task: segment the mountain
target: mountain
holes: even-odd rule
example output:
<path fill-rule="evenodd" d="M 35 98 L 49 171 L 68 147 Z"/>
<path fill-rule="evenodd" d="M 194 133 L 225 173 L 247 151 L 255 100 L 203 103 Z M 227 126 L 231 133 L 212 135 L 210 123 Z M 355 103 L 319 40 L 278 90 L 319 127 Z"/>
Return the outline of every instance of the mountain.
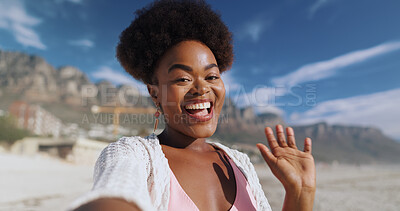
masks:
<path fill-rule="evenodd" d="M 105 80 L 99 82 L 95 84 L 88 79 L 87 75 L 77 68 L 70 66 L 65 66 L 56 68 L 49 64 L 41 57 L 18 52 L 9 52 L 0 50 L 0 110 L 7 110 L 14 101 L 19 100 L 40 105 L 66 123 L 77 123 L 83 127 L 87 127 L 87 124 L 83 124 L 83 116 L 88 118 L 90 122 L 95 122 L 98 116 L 94 116 L 90 111 L 91 105 L 109 106 L 122 105 L 120 106 L 143 107 L 153 106 L 151 99 L 145 96 L 140 96 L 137 89 L 129 85 L 121 85 L 116 87 L 111 83 Z M 109 124 L 113 121 L 109 119 L 99 122 L 103 124 Z"/>
<path fill-rule="evenodd" d="M 65 66 L 58 69 L 58 74 L 55 80 L 57 81 L 60 97 L 62 101 L 68 104 L 77 105 L 82 102 L 81 101 L 82 95 L 81 96 L 83 86 L 85 85 L 89 85 L 91 84 L 87 77 L 83 72 L 78 69 L 74 67 L 69 66 Z"/>
<path fill-rule="evenodd" d="M 17 52 L 10 52 L 0 51 L 0 87 L 3 91 L 3 93 L 7 93 L 11 95 L 18 96 L 25 101 L 34 102 L 61 102 L 74 105 L 79 105 L 81 98 L 81 90 L 83 85 L 91 84 L 86 75 L 75 67 L 67 66 L 56 69 L 45 61 L 43 58 L 33 55 L 29 55 Z"/>
<path fill-rule="evenodd" d="M 10 97 L 11 101 L 17 99 L 23 100 L 28 102 L 49 103 L 62 103 L 74 106 L 89 106 L 94 104 L 99 105 L 108 106 L 117 104 L 122 105 L 130 102 L 130 106 L 132 106 L 132 102 L 137 103 L 133 106 L 149 106 L 147 96 L 144 100 L 139 99 L 139 91 L 133 87 L 128 85 L 124 85 L 116 87 L 108 81 L 101 81 L 96 84 L 91 83 L 86 74 L 74 67 L 70 66 L 65 66 L 56 68 L 49 64 L 41 57 L 18 52 L 8 52 L 0 50 L 0 94 L 4 99 Z M 0 104 L 0 108 L 8 108 L 4 104 Z"/>
<path fill-rule="evenodd" d="M 39 57 L 16 52 L 8 52 L 0 51 L 0 86 L 4 92 L 20 95 L 28 100 L 36 100 L 49 102 L 58 100 L 58 87 L 56 79 L 58 75 L 57 71 L 43 59 Z"/>
<path fill-rule="evenodd" d="M 105 80 L 94 83 L 90 82 L 86 74 L 74 67 L 66 66 L 55 68 L 40 57 L 17 52 L 6 52 L 0 50 L 0 109 L 7 110 L 13 101 L 20 100 L 41 105 L 45 109 L 59 118 L 65 123 L 77 123 L 83 128 L 88 129 L 89 123 L 112 124 L 112 119 L 109 115 L 97 116 L 90 111 L 91 105 L 112 106 L 118 105 L 134 107 L 145 107 L 154 106 L 151 98 L 140 95 L 137 89 L 128 85 L 115 86 L 110 82 Z M 313 141 L 313 151 L 316 161 L 325 162 L 335 161 L 346 163 L 400 162 L 400 144 L 387 137 L 378 129 L 365 127 L 337 125 L 329 125 L 325 123 L 319 123 L 310 125 L 294 126 L 298 146 L 302 149 L 304 137 L 311 137 Z M 256 115 L 252 107 L 238 108 L 230 99 L 226 99 L 221 114 L 216 132 L 213 137 L 221 140 L 230 145 L 239 146 L 251 155 L 259 154 L 254 144 L 261 142 L 267 143 L 263 129 L 267 126 L 273 127 L 277 124 L 286 125 L 281 116 L 275 113 L 264 113 Z M 152 127 L 154 118 L 151 114 L 145 115 L 141 118 L 127 114 L 120 116 L 121 125 L 139 129 Z M 83 117 L 88 117 L 87 121 L 83 121 Z M 164 127 L 161 122 L 159 128 Z"/>
<path fill-rule="evenodd" d="M 323 122 L 317 124 L 298 126 L 292 126 L 295 133 L 297 147 L 303 151 L 304 138 L 309 137 L 312 139 L 313 156 L 317 162 L 325 162 L 329 163 L 336 161 L 340 163 L 359 164 L 386 163 L 396 163 L 400 162 L 400 143 L 384 135 L 379 129 L 368 127 L 337 125 L 330 125 Z M 230 123 L 225 123 L 228 128 L 220 129 L 214 134 L 214 138 L 222 140 L 227 144 L 237 146 L 248 154 L 254 155 L 258 154 L 258 150 L 254 145 L 258 143 L 263 143 L 267 145 L 267 140 L 264 133 L 264 127 L 275 125 L 268 122 L 264 124 L 250 124 L 252 129 L 238 127 L 234 123 L 232 128 L 228 130 Z"/>
<path fill-rule="evenodd" d="M 394 140 L 386 136 L 377 128 L 355 126 L 341 125 L 329 125 L 326 123 L 318 123 L 312 125 L 298 126 L 294 127 L 296 137 L 302 149 L 302 144 L 305 137 L 311 137 L 313 140 L 313 153 L 317 160 L 328 162 L 336 160 L 336 161 L 344 163 L 355 163 L 360 164 L 364 163 L 387 162 L 395 163 L 400 161 L 400 144 Z"/>
<path fill-rule="evenodd" d="M 257 141 L 265 139 L 264 132 L 264 128 L 267 126 L 273 127 L 274 125 L 279 124 L 285 125 L 285 123 L 281 116 L 277 114 L 271 113 L 267 113 L 256 115 L 252 107 L 239 108 L 233 103 L 231 99 L 227 98 L 224 103 L 220 116 L 219 123 L 216 133 L 214 135 L 215 138 L 231 143 L 239 142 L 244 143 L 258 143 Z"/>

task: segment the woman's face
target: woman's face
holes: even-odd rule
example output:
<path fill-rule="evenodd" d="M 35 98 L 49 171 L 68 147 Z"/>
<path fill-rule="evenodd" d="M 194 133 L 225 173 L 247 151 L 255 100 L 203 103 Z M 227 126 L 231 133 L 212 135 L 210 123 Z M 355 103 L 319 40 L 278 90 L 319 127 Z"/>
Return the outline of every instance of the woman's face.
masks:
<path fill-rule="evenodd" d="M 155 74 L 158 84 L 149 86 L 150 93 L 153 97 L 153 100 L 160 104 L 169 130 L 172 129 L 188 136 L 195 138 L 204 138 L 212 136 L 216 129 L 219 115 L 223 105 L 225 96 L 225 88 L 220 76 L 218 65 L 212 51 L 205 45 L 197 41 L 182 41 L 167 51 L 160 60 L 156 69 Z"/>

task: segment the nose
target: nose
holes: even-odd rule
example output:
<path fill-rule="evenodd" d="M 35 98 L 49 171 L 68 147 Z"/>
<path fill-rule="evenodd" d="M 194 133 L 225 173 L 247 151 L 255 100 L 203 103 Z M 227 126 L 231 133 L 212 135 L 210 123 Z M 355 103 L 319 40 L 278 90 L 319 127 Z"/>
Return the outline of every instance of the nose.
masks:
<path fill-rule="evenodd" d="M 207 82 L 207 81 L 200 79 L 196 79 L 193 84 L 191 88 L 190 93 L 195 96 L 201 96 L 209 92 L 210 90 L 210 88 Z"/>

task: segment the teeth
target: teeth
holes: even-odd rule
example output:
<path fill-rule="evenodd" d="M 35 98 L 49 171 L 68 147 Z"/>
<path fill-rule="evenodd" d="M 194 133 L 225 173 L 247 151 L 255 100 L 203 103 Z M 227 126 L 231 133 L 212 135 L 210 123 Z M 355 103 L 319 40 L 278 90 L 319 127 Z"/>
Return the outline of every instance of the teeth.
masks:
<path fill-rule="evenodd" d="M 204 102 L 206 103 L 201 103 L 193 104 L 185 106 L 185 109 L 207 109 L 211 107 L 211 106 L 210 102 Z"/>

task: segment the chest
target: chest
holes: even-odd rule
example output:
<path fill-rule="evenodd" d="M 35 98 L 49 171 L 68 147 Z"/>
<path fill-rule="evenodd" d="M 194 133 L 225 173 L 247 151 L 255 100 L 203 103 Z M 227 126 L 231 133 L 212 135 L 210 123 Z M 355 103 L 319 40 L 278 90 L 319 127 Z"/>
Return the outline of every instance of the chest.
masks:
<path fill-rule="evenodd" d="M 201 155 L 194 153 L 178 152 L 165 150 L 164 152 L 168 160 L 168 164 L 180 186 L 193 203 L 201 210 L 229 210 L 234 202 L 236 195 L 236 186 L 235 175 L 231 166 L 226 156 L 221 152 L 217 152 Z"/>

